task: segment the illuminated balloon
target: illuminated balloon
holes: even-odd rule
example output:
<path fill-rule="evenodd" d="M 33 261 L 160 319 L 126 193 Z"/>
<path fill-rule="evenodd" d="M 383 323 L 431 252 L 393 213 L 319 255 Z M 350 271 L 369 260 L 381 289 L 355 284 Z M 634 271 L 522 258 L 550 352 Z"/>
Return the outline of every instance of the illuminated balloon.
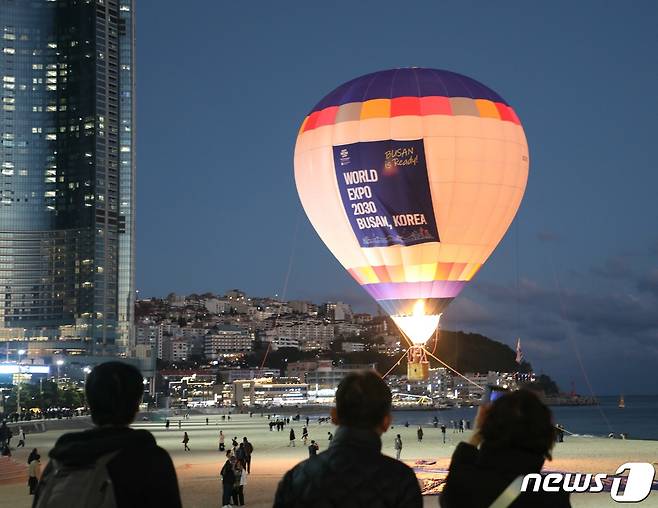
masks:
<path fill-rule="evenodd" d="M 527 182 L 529 164 L 527 143 L 520 121 L 512 108 L 497 93 L 469 77 L 442 70 L 407 67 L 368 74 L 341 85 L 321 100 L 303 121 L 295 147 L 295 180 L 302 205 L 318 234 L 348 272 L 376 300 L 415 345 L 423 345 L 437 327 L 442 311 L 474 276 L 502 238 L 518 210 Z"/>

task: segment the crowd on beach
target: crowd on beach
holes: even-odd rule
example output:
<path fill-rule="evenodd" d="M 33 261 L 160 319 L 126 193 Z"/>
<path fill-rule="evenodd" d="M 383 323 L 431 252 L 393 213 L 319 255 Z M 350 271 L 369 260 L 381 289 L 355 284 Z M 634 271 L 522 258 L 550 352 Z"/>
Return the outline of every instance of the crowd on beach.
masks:
<path fill-rule="evenodd" d="M 178 508 L 182 506 L 176 473 L 170 455 L 157 445 L 150 431 L 129 428 L 138 411 L 143 389 L 142 375 L 134 367 L 118 362 L 109 362 L 93 368 L 86 381 L 86 395 L 95 427 L 90 430 L 62 435 L 48 455 L 50 459 L 42 473 L 40 452 L 34 448 L 28 458 L 28 486 L 35 508 L 50 508 L 58 506 L 113 506 L 119 508 Z M 337 428 L 327 432 L 327 448 L 321 452 L 318 441 L 309 439 L 310 417 L 267 415 L 269 431 L 283 432 L 288 427 L 288 446 L 296 446 L 297 437 L 293 425 L 302 426 L 301 439 L 308 450 L 308 458 L 287 471 L 279 483 L 273 502 L 273 508 L 296 508 L 320 506 L 382 506 L 419 508 L 423 506 L 420 487 L 414 471 L 400 460 L 403 444 L 400 433 L 394 439 L 395 458 L 382 453 L 381 435 L 391 428 L 391 391 L 375 371 L 357 371 L 346 376 L 339 385 L 330 418 Z M 540 472 L 545 460 L 551 460 L 551 452 L 555 442 L 563 439 L 563 430 L 554 425 L 549 408 L 532 391 L 520 390 L 500 396 L 495 402 L 481 405 L 468 440 L 459 444 L 455 449 L 439 503 L 441 508 L 508 508 L 569 508 L 569 492 L 521 492 L 519 478 L 526 474 Z M 216 449 L 226 457 L 218 475 L 221 480 L 219 507 L 243 506 L 252 465 L 253 445 L 246 436 L 228 438 L 220 429 Z M 441 429 L 444 444 L 447 428 L 460 433 L 471 428 L 470 420 L 452 421 L 448 426 L 434 418 L 432 425 Z M 0 446 L 9 450 L 13 432 L 4 422 L 0 427 Z M 187 430 L 182 437 L 183 451 L 192 451 Z M 19 446 L 25 447 L 25 433 L 18 429 Z M 425 435 L 421 425 L 415 433 L 421 444 Z M 322 418 L 317 421 L 319 427 L 330 419 Z M 167 418 L 165 426 L 168 432 L 172 423 Z"/>

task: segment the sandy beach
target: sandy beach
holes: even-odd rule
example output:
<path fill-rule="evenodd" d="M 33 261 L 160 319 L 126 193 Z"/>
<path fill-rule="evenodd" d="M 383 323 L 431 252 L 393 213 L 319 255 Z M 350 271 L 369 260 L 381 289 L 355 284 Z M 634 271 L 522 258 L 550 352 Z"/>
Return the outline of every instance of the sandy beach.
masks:
<path fill-rule="evenodd" d="M 214 508 L 219 506 L 219 470 L 223 462 L 223 454 L 218 451 L 218 432 L 222 429 L 230 445 L 230 438 L 247 436 L 254 446 L 251 474 L 245 492 L 246 506 L 262 508 L 270 507 L 277 484 L 284 472 L 298 462 L 308 457 L 308 452 L 299 438 L 294 449 L 288 446 L 288 427 L 283 432 L 269 431 L 267 418 L 255 415 L 233 415 L 231 421 L 223 421 L 216 415 L 209 415 L 209 426 L 205 422 L 205 415 L 192 415 L 189 420 L 181 419 L 182 429 L 178 429 L 178 417 L 173 417 L 170 429 L 166 430 L 162 422 L 138 422 L 133 427 L 151 430 L 159 444 L 171 454 L 177 471 L 184 507 L 189 508 Z M 616 440 L 587 437 L 567 437 L 564 443 L 559 443 L 554 452 L 554 460 L 546 464 L 546 469 L 573 472 L 603 472 L 611 474 L 625 461 L 657 463 L 658 459 L 658 441 Z M 394 456 L 393 441 L 395 434 L 400 433 L 403 440 L 402 459 L 417 471 L 420 481 L 429 487 L 448 466 L 451 454 L 458 442 L 468 438 L 468 433 L 459 434 L 448 431 L 446 444 L 442 444 L 440 430 L 424 426 L 424 438 L 421 444 L 416 440 L 416 427 L 396 426 L 383 436 L 383 451 Z M 18 463 L 24 463 L 30 450 L 36 446 L 44 457 L 64 430 L 50 430 L 44 433 L 28 435 L 26 447 L 14 452 L 13 457 Z M 26 508 L 32 505 L 24 482 L 0 484 L 0 505 L 15 508 Z M 577 508 L 593 508 L 617 506 L 608 492 L 572 495 L 572 505 Z M 310 439 L 315 439 L 323 450 L 328 445 L 327 432 L 334 431 L 334 426 L 328 423 L 320 424 L 313 417 L 309 426 Z M 645 501 L 633 506 L 658 507 L 658 491 L 654 490 Z M 181 442 L 184 430 L 190 435 L 190 452 L 185 452 Z M 438 506 L 438 497 L 429 495 L 425 499 L 425 506 Z M 297 436 L 301 436 L 303 422 L 291 422 Z M 427 461 L 423 465 L 416 461 Z"/>

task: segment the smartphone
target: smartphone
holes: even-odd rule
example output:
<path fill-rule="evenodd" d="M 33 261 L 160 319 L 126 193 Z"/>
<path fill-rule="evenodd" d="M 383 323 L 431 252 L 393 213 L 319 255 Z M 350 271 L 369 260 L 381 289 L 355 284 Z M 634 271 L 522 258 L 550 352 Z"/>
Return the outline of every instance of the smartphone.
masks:
<path fill-rule="evenodd" d="M 493 402 L 509 391 L 508 389 L 493 385 L 487 385 L 482 400 L 482 404 L 492 403 Z"/>

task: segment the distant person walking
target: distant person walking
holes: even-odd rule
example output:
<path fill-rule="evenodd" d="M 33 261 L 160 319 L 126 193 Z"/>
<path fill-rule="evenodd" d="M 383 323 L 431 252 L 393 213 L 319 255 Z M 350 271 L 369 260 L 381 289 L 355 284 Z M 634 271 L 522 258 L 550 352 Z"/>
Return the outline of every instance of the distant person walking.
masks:
<path fill-rule="evenodd" d="M 191 451 L 188 445 L 189 441 L 189 437 L 187 432 L 184 432 L 184 436 L 182 442 L 184 445 L 184 450 L 187 451 Z"/>
<path fill-rule="evenodd" d="M 446 428 L 445 424 L 441 424 L 441 431 L 443 440 L 443 444 L 447 443 L 446 442 Z"/>
<path fill-rule="evenodd" d="M 328 436 L 328 438 L 327 438 L 329 443 L 331 443 L 331 442 L 333 438 L 333 434 L 331 432 L 327 432 Z"/>
<path fill-rule="evenodd" d="M 18 440 L 17 448 L 21 447 L 25 447 L 25 440 L 26 438 L 24 430 L 23 431 L 22 427 L 19 427 Z"/>
<path fill-rule="evenodd" d="M 311 444 L 308 447 L 309 453 L 309 457 L 313 457 L 317 455 L 319 448 L 318 444 L 313 440 L 311 440 Z"/>
<path fill-rule="evenodd" d="M 423 430 L 421 426 L 419 426 L 417 432 L 417 436 L 418 442 L 422 442 L 423 436 Z"/>
<path fill-rule="evenodd" d="M 245 451 L 244 447 L 244 443 L 240 443 L 235 453 L 236 458 L 238 462 L 245 463 L 246 461 Z"/>
<path fill-rule="evenodd" d="M 295 440 L 296 438 L 295 433 L 293 428 L 290 429 L 289 438 L 289 447 L 295 447 Z"/>
<path fill-rule="evenodd" d="M 168 430 L 169 430 L 170 424 L 170 420 L 168 419 L 166 419 L 165 424 L 165 429 Z"/>
<path fill-rule="evenodd" d="M 302 437 L 303 443 L 306 447 L 307 444 L 308 436 L 308 430 L 306 426 L 304 426 L 302 430 Z"/>
<path fill-rule="evenodd" d="M 397 435 L 394 441 L 394 448 L 396 452 L 396 459 L 399 460 L 400 458 L 401 453 L 402 449 L 402 442 L 400 434 L 397 434 Z"/>
<path fill-rule="evenodd" d="M 245 460 L 246 470 L 248 474 L 250 474 L 251 458 L 254 448 L 252 444 L 248 441 L 247 437 L 243 437 L 243 442 L 245 453 Z"/>
<path fill-rule="evenodd" d="M 222 430 L 220 430 L 219 437 L 219 451 L 225 451 L 225 437 Z"/>
<path fill-rule="evenodd" d="M 38 484 L 39 479 L 41 475 L 41 469 L 40 456 L 41 455 L 37 454 L 31 458 L 33 459 L 28 462 L 28 481 L 29 495 L 34 495 L 36 491 Z"/>

